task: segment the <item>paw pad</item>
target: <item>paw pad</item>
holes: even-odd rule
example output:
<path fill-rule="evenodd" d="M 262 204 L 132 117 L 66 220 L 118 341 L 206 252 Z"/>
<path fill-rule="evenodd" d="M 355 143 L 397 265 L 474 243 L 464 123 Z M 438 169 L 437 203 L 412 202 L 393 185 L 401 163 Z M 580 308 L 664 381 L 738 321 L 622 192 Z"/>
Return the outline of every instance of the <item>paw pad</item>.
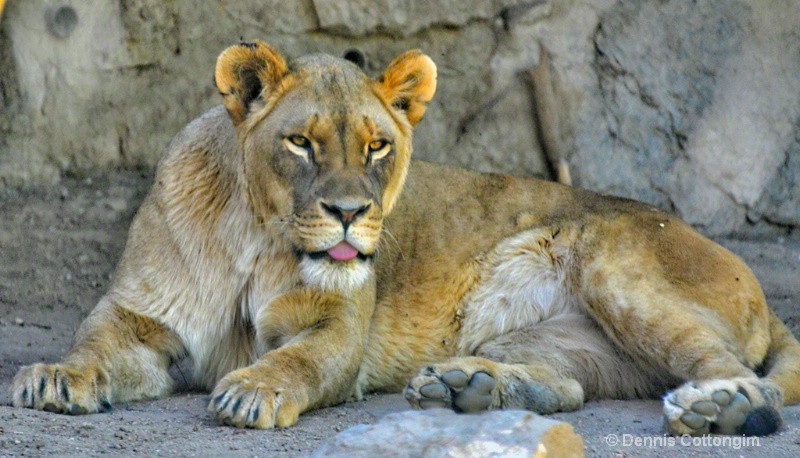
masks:
<path fill-rule="evenodd" d="M 691 412 L 689 412 L 682 415 L 680 419 L 683 423 L 693 429 L 698 430 L 704 427 L 706 423 L 706 419 L 704 416 Z"/>
<path fill-rule="evenodd" d="M 751 401 L 741 393 L 736 393 L 726 407 L 721 410 L 716 420 L 716 430 L 713 432 L 724 434 L 736 434 L 738 429 L 745 421 L 748 414 L 752 409 Z"/>
<path fill-rule="evenodd" d="M 664 412 L 667 428 L 671 434 L 679 435 L 686 434 L 698 435 L 710 433 L 719 434 L 738 434 L 741 427 L 745 422 L 753 407 L 745 392 L 733 382 L 724 380 L 719 380 L 699 383 L 687 383 L 665 397 Z"/>
<path fill-rule="evenodd" d="M 735 434 L 736 430 L 744 421 L 751 408 L 751 404 L 747 397 L 740 393 L 735 393 L 732 397 L 727 391 L 719 390 L 711 394 L 711 400 L 697 401 L 692 404 L 689 411 L 680 416 L 680 421 L 693 430 L 705 430 L 712 426 L 715 432 L 726 434 Z"/>
<path fill-rule="evenodd" d="M 487 410 L 490 406 L 492 402 L 492 391 L 496 385 L 494 379 L 485 373 L 479 372 L 474 374 L 468 385 L 455 397 L 454 404 L 458 410 L 469 413 Z"/>
<path fill-rule="evenodd" d="M 711 401 L 699 401 L 692 404 L 691 410 L 705 416 L 712 416 L 717 413 L 718 407 L 716 403 Z"/>
<path fill-rule="evenodd" d="M 431 383 L 431 384 L 424 386 L 420 389 L 420 394 L 426 398 L 439 399 L 445 399 L 445 397 L 449 395 L 449 390 L 444 384 L 440 383 Z"/>
<path fill-rule="evenodd" d="M 413 404 L 417 404 L 420 409 L 443 408 L 450 408 L 462 412 L 476 412 L 490 409 L 493 399 L 492 393 L 496 385 L 494 378 L 483 372 L 477 372 L 470 377 L 464 372 L 460 370 L 449 371 L 437 377 L 431 368 L 427 368 L 420 374 L 429 380 L 416 390 L 411 386 L 415 385 L 414 381 L 410 384 L 406 394 L 407 399 Z"/>
<path fill-rule="evenodd" d="M 712 394 L 712 398 L 713 402 L 720 406 L 727 406 L 731 399 L 730 395 L 727 391 L 721 390 Z"/>
<path fill-rule="evenodd" d="M 442 375 L 441 380 L 447 385 L 455 389 L 462 389 L 467 386 L 469 382 L 469 378 L 464 372 L 460 371 L 451 371 Z"/>

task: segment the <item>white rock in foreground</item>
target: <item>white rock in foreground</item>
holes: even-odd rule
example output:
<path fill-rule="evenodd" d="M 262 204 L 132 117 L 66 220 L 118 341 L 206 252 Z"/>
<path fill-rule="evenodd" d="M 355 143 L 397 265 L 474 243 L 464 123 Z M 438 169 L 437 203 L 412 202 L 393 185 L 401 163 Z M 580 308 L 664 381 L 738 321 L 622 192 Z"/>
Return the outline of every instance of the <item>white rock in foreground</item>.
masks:
<path fill-rule="evenodd" d="M 583 440 L 568 423 L 548 419 L 527 411 L 491 411 L 478 414 L 457 414 L 447 409 L 434 409 L 425 411 L 410 411 L 387 415 L 376 424 L 355 426 L 337 435 L 312 453 L 311 457 L 336 457 L 345 456 L 349 458 L 366 457 L 451 457 L 466 458 L 502 457 L 539 458 L 552 457 L 567 458 L 584 456 Z"/>

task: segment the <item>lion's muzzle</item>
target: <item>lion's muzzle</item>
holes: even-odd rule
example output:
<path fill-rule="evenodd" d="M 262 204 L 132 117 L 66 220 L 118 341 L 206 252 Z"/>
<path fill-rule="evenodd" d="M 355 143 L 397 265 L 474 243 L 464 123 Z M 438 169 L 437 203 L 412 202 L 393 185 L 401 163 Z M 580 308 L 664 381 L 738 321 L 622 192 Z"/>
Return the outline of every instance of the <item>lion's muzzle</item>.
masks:
<path fill-rule="evenodd" d="M 366 214 L 369 210 L 371 206 L 371 203 L 367 201 L 349 200 L 334 201 L 329 203 L 321 202 L 320 204 L 323 210 L 335 217 L 341 222 L 345 230 L 358 218 Z"/>

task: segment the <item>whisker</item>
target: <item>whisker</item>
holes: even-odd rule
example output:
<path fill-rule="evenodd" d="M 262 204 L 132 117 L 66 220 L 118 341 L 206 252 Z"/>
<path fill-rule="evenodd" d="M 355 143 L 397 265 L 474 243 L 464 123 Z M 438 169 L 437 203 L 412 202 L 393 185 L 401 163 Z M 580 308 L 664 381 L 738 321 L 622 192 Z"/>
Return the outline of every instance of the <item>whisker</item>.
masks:
<path fill-rule="evenodd" d="M 389 237 L 390 237 L 394 244 L 397 248 L 399 253 L 400 253 L 401 259 L 405 260 L 404 254 L 401 246 L 395 236 L 385 227 L 382 228 L 383 232 Z M 380 237 L 379 243 L 389 243 L 389 238 Z M 387 249 L 392 247 L 387 246 Z"/>

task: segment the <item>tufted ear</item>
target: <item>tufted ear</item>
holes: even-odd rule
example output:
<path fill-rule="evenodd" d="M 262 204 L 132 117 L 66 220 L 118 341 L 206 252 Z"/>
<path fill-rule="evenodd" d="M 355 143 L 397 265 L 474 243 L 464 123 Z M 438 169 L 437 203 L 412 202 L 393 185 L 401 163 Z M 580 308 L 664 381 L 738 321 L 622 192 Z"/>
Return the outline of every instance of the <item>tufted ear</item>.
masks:
<path fill-rule="evenodd" d="M 215 83 L 223 98 L 223 102 L 236 126 L 244 121 L 254 102 L 263 102 L 276 92 L 281 82 L 288 72 L 288 67 L 283 57 L 272 47 L 261 41 L 251 42 L 243 42 L 229 48 L 222 52 L 218 58 L 215 71 Z"/>
<path fill-rule="evenodd" d="M 406 116 L 412 127 L 417 125 L 423 117 L 428 103 L 432 99 L 436 89 L 437 69 L 433 61 L 419 50 L 412 50 L 404 53 L 395 58 L 384 72 L 378 79 L 378 85 L 379 89 L 386 99 L 392 106 L 405 112 Z"/>

